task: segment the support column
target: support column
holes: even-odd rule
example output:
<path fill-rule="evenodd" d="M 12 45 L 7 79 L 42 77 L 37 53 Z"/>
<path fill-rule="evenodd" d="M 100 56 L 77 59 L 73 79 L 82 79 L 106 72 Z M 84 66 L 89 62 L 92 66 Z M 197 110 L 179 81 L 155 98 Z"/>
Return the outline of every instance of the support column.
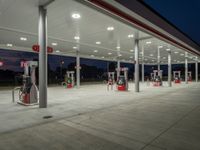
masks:
<path fill-rule="evenodd" d="M 78 89 L 80 86 L 80 61 L 79 50 L 77 50 L 76 53 L 76 85 Z"/>
<path fill-rule="evenodd" d="M 120 70 L 119 72 L 120 68 L 120 60 L 117 60 L 117 70 L 118 68 L 117 75 L 117 79 L 118 79 L 120 75 Z"/>
<path fill-rule="evenodd" d="M 157 70 L 160 71 L 160 49 L 158 45 L 157 56 L 157 63 L 158 67 Z"/>
<path fill-rule="evenodd" d="M 197 83 L 198 81 L 198 57 L 196 57 L 195 68 L 195 77 Z"/>
<path fill-rule="evenodd" d="M 39 15 L 38 32 L 38 36 L 39 42 L 38 42 L 40 47 L 39 58 L 39 107 L 42 108 L 46 108 L 47 106 L 47 77 L 48 79 L 47 74 L 47 13 L 46 9 L 42 6 L 39 6 Z"/>
<path fill-rule="evenodd" d="M 135 92 L 139 92 L 139 40 L 135 39 L 134 49 L 135 53 Z"/>
<path fill-rule="evenodd" d="M 185 52 L 185 83 L 188 84 L 188 54 L 189 53 Z"/>
<path fill-rule="evenodd" d="M 142 46 L 142 81 L 144 84 L 144 46 Z"/>
<path fill-rule="evenodd" d="M 172 81 L 171 83 L 172 79 L 172 73 L 171 60 L 171 51 L 169 51 L 168 54 L 168 86 L 171 87 L 172 85 Z"/>

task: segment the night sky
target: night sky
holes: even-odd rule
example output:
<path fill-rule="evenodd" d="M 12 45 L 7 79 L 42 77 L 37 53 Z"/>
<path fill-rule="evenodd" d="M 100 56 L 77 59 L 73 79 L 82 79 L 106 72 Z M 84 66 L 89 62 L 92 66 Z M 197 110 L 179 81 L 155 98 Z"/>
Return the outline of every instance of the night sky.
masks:
<path fill-rule="evenodd" d="M 200 24 L 200 0 L 143 0 L 144 2 L 157 12 L 163 17 L 171 23 L 188 36 L 194 41 L 200 45 L 200 28 L 199 30 Z"/>

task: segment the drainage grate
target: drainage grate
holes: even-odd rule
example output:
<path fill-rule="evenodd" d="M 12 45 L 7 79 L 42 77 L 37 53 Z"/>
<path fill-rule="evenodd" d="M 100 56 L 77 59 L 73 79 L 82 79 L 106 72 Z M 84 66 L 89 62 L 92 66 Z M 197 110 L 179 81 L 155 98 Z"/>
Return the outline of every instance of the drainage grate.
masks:
<path fill-rule="evenodd" d="M 53 117 L 54 116 L 49 115 L 47 116 L 43 116 L 43 119 L 49 119 Z"/>

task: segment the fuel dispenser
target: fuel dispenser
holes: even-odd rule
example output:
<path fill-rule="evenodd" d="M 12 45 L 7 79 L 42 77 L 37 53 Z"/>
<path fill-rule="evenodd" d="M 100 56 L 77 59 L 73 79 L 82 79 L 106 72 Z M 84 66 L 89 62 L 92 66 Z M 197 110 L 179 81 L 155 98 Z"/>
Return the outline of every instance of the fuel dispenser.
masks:
<path fill-rule="evenodd" d="M 24 74 L 22 75 L 22 79 L 23 83 L 21 87 L 19 89 L 19 99 L 18 103 L 24 105 L 28 106 L 31 105 L 38 104 L 39 97 L 38 93 L 39 93 L 38 89 L 36 85 L 36 81 L 35 70 L 38 65 L 38 62 L 36 61 L 27 61 L 23 63 L 24 70 Z"/>
<path fill-rule="evenodd" d="M 188 81 L 191 82 L 192 82 L 192 72 L 190 70 L 188 73 Z"/>
<path fill-rule="evenodd" d="M 70 88 L 74 87 L 74 71 L 67 71 L 65 75 L 65 81 L 61 83 L 63 84 L 62 85 L 66 88 Z"/>
<path fill-rule="evenodd" d="M 174 83 L 177 84 L 181 83 L 181 71 L 173 71 L 173 75 Z"/>
<path fill-rule="evenodd" d="M 153 77 L 152 82 L 153 80 L 153 86 L 162 86 L 162 70 L 153 70 Z"/>
<path fill-rule="evenodd" d="M 117 76 L 117 90 L 120 91 L 127 91 L 128 89 L 128 68 L 123 67 L 125 68 L 123 68 L 118 69 L 117 67 L 116 71 L 118 72 L 119 76 L 118 78 Z"/>
<path fill-rule="evenodd" d="M 115 82 L 115 72 L 108 72 L 108 80 L 107 85 L 107 89 L 108 91 L 110 86 L 112 91 L 113 90 L 113 86 Z"/>

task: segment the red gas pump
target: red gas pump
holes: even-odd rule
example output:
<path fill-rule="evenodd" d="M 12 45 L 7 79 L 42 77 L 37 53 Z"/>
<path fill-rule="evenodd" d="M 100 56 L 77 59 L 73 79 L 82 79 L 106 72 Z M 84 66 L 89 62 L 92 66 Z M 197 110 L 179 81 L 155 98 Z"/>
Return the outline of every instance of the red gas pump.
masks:
<path fill-rule="evenodd" d="M 74 71 L 67 71 L 65 77 L 65 81 L 61 83 L 63 84 L 62 85 L 66 88 L 73 88 L 74 86 Z"/>
<path fill-rule="evenodd" d="M 116 71 L 119 73 L 116 73 L 120 76 L 118 77 L 117 78 L 117 90 L 120 91 L 127 91 L 128 89 L 128 68 L 127 68 L 123 67 L 125 68 L 123 68 L 118 69 L 117 67 Z M 123 73 L 122 74 L 122 75 L 119 74 Z"/>
<path fill-rule="evenodd" d="M 23 80 L 23 84 L 21 88 L 20 87 L 19 95 L 19 99 L 18 103 L 26 106 L 38 104 L 39 97 L 38 94 L 39 93 L 36 84 L 35 70 L 38 65 L 38 62 L 36 61 L 24 61 L 26 62 L 21 62 L 21 66 L 24 67 L 24 75 L 22 76 Z"/>
<path fill-rule="evenodd" d="M 115 81 L 115 72 L 108 72 L 108 80 L 107 85 L 107 89 L 108 91 L 110 86 L 112 91 L 113 90 L 113 86 Z"/>
<path fill-rule="evenodd" d="M 154 86 L 162 86 L 162 70 L 153 70 L 153 75 L 152 73 L 153 77 L 152 75 L 153 79 L 152 77 L 153 85 Z"/>
<path fill-rule="evenodd" d="M 180 84 L 181 82 L 181 76 L 180 78 L 181 74 L 181 71 L 173 71 L 173 75 L 174 83 L 176 84 Z"/>

